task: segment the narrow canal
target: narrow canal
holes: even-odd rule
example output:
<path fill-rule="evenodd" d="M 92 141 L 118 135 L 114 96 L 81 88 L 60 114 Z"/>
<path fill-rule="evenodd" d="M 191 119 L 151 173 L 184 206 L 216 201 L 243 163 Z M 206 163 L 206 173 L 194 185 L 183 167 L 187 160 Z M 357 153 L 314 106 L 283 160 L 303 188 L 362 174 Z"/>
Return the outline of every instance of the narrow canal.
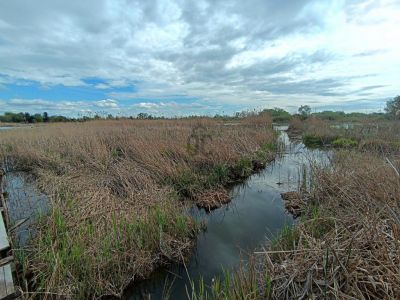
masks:
<path fill-rule="evenodd" d="M 233 188 L 231 192 L 232 199 L 231 203 L 209 213 L 194 207 L 191 212 L 196 220 L 205 222 L 207 229 L 197 237 L 196 245 L 193 254 L 186 265 L 176 265 L 156 272 L 147 280 L 135 283 L 125 294 L 125 299 L 162 299 L 166 290 L 170 289 L 170 299 L 187 299 L 187 292 L 190 292 L 191 281 L 196 282 L 202 277 L 207 285 L 214 277 L 222 275 L 223 269 L 228 270 L 239 266 L 240 262 L 269 239 L 274 238 L 285 225 L 292 225 L 295 221 L 285 210 L 281 194 L 288 191 L 297 190 L 304 174 L 308 174 L 312 163 L 329 163 L 327 151 L 307 149 L 303 143 L 290 140 L 286 132 L 287 126 L 279 126 L 274 129 L 280 131 L 279 142 L 281 151 L 275 160 L 261 172 L 253 175 L 244 183 Z"/>

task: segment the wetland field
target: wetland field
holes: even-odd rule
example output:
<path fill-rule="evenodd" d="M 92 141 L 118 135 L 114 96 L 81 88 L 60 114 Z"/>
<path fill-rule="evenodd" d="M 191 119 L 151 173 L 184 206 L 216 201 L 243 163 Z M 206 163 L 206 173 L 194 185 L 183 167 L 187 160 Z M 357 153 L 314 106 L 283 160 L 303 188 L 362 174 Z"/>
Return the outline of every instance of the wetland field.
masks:
<path fill-rule="evenodd" d="M 30 219 L 13 234 L 12 249 L 16 262 L 17 285 L 23 299 L 96 299 L 101 298 L 150 299 L 397 299 L 400 295 L 400 126 L 398 121 L 365 119 L 349 122 L 335 122 L 316 117 L 291 117 L 287 124 L 273 124 L 273 116 L 264 112 L 226 120 L 222 118 L 197 118 L 150 120 L 98 120 L 9 128 L 0 131 L 0 154 L 6 174 L 4 184 L 11 223 L 23 218 Z"/>
<path fill-rule="evenodd" d="M 202 230 L 202 224 L 194 220 L 187 211 L 193 206 L 201 207 L 208 211 L 230 201 L 228 186 L 241 181 L 273 159 L 275 155 L 277 134 L 273 131 L 271 121 L 268 115 L 244 118 L 237 124 L 226 125 L 222 122 L 207 118 L 180 120 L 148 120 L 96 121 L 79 124 L 75 123 L 51 124 L 43 127 L 6 130 L 1 132 L 1 155 L 11 173 L 22 172 L 36 182 L 38 189 L 48 195 L 48 213 L 38 215 L 34 236 L 23 248 L 15 245 L 20 260 L 22 276 L 28 289 L 32 286 L 39 296 L 57 295 L 68 298 L 82 298 L 106 295 L 120 296 L 128 285 L 147 276 L 157 267 L 173 262 L 182 262 L 192 250 L 195 235 Z"/>

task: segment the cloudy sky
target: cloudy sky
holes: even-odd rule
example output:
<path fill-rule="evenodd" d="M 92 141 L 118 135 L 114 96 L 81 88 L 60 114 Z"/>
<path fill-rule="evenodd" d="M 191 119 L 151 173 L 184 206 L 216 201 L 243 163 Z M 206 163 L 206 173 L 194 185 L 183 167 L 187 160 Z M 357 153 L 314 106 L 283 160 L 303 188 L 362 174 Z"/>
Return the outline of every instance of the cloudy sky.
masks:
<path fill-rule="evenodd" d="M 80 115 L 94 112 L 120 114 L 135 114 L 139 112 L 169 115 L 230 113 L 240 110 L 281 107 L 293 112 L 302 104 L 308 104 L 315 110 L 373 111 L 383 109 L 385 101 L 400 93 L 400 0 L 287 0 L 283 1 L 271 0 L 224 1 L 212 0 L 139 1 L 127 0 L 2 0 L 0 4 L 0 111 L 19 111 L 59 113 L 69 115 Z"/>

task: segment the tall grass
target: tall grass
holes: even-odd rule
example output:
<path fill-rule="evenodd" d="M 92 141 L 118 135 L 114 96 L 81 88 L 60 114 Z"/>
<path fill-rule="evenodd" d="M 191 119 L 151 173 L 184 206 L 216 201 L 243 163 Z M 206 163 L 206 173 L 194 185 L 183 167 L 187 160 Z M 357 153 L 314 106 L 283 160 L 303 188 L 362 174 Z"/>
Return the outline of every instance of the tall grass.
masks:
<path fill-rule="evenodd" d="M 225 276 L 223 282 L 229 280 L 229 288 L 220 288 L 220 280 L 208 287 L 196 288 L 194 299 L 400 299 L 400 176 L 400 147 L 386 147 L 386 145 L 399 140 L 398 123 L 388 123 L 382 122 L 376 126 L 346 130 L 345 136 L 357 139 L 362 144 L 374 139 L 383 141 L 383 146 L 368 151 L 361 147 L 335 151 L 332 162 L 332 168 L 312 167 L 312 186 L 300 190 L 300 197 L 304 206 L 298 223 L 291 227 L 284 227 L 279 236 L 265 245 L 262 250 L 255 252 L 253 259 L 256 263 Z M 331 131 L 331 127 L 321 124 L 320 128 L 314 127 L 315 132 L 325 130 Z M 248 284 L 249 278 L 255 278 L 256 287 Z M 344 131 L 333 129 L 335 133 Z M 240 290 L 240 294 L 233 292 Z"/>
<path fill-rule="evenodd" d="M 397 121 L 383 121 L 365 120 L 355 123 L 341 123 L 325 121 L 312 117 L 304 121 L 297 119 L 293 119 L 289 127 L 289 133 L 292 135 L 301 134 L 306 145 L 311 147 L 332 146 L 339 148 L 357 148 L 362 151 L 368 152 L 372 151 L 376 153 L 387 155 L 397 151 L 400 147 L 400 123 Z"/>
<path fill-rule="evenodd" d="M 37 234 L 23 256 L 26 275 L 32 274 L 33 291 L 43 298 L 54 294 L 66 298 L 83 299 L 90 296 L 113 295 L 120 296 L 126 285 L 135 280 L 146 277 L 155 267 L 173 261 L 179 261 L 190 251 L 196 226 L 186 212 L 186 206 L 194 203 L 210 209 L 216 207 L 229 200 L 225 187 L 232 182 L 249 175 L 257 164 L 273 158 L 273 144 L 276 137 L 267 116 L 251 116 L 236 124 L 226 125 L 211 119 L 94 121 L 81 124 L 51 124 L 37 128 L 16 129 L 11 132 L 0 132 L 0 155 L 8 161 L 14 169 L 27 171 L 36 176 L 38 183 L 49 194 L 52 208 L 50 214 L 42 218 L 38 226 Z"/>
<path fill-rule="evenodd" d="M 202 299 L 400 299 L 400 219 L 400 178 L 392 167 L 400 169 L 400 157 L 392 158 L 393 166 L 389 165 L 380 157 L 348 151 L 337 153 L 333 169 L 316 169 L 314 176 L 315 183 L 312 190 L 307 193 L 307 206 L 300 222 L 293 227 L 285 227 L 277 238 L 265 246 L 264 250 L 255 254 L 257 263 L 246 270 L 244 276 L 242 269 L 229 276 L 234 278 L 230 291 L 240 289 L 246 297 L 199 297 Z M 249 286 L 245 280 L 256 276 L 257 287 Z M 267 297 L 263 294 L 267 286 Z M 197 291 L 198 296 L 206 293 Z M 214 284 L 210 288 L 213 292 Z"/>
<path fill-rule="evenodd" d="M 255 260 L 251 259 L 246 266 L 242 264 L 239 269 L 233 272 L 224 269 L 222 277 L 215 277 L 210 286 L 207 286 L 203 280 L 200 280 L 196 285 L 195 281 L 191 283 L 191 293 L 188 292 L 188 298 L 194 300 L 245 300 L 268 299 L 271 294 L 271 277 L 266 273 L 260 273 L 260 271 L 257 267 Z"/>
<path fill-rule="evenodd" d="M 293 298 L 306 297 L 328 299 L 348 298 L 363 299 L 398 299 L 400 295 L 400 263 L 398 259 L 400 252 L 399 236 L 400 224 L 398 217 L 400 210 L 400 179 L 389 165 L 381 157 L 348 151 L 336 153 L 333 170 L 316 170 L 315 178 L 316 182 L 312 191 L 306 214 L 302 216 L 302 221 L 292 229 L 293 233 L 278 240 L 273 249 L 260 254 L 264 259 L 264 267 L 269 271 L 272 278 L 272 298 L 286 297 Z M 400 161 L 396 160 L 398 169 Z"/>

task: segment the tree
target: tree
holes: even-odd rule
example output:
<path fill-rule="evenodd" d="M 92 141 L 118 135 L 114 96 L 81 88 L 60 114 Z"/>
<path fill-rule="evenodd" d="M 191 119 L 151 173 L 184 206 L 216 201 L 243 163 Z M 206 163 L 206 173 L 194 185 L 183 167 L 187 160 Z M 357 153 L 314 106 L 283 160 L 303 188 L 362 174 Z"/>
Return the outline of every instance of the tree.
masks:
<path fill-rule="evenodd" d="M 307 105 L 303 105 L 299 107 L 298 111 L 301 116 L 305 118 L 307 118 L 311 113 L 311 107 Z"/>
<path fill-rule="evenodd" d="M 47 112 L 44 112 L 43 115 L 43 122 L 48 122 L 49 121 L 49 117 Z"/>
<path fill-rule="evenodd" d="M 267 113 L 272 117 L 274 122 L 288 122 L 291 118 L 291 114 L 283 109 L 275 107 L 276 108 L 270 109 L 264 109 L 263 111 Z"/>
<path fill-rule="evenodd" d="M 5 112 L 3 117 L 2 115 L 0 119 L 1 121 L 2 122 L 9 122 L 20 123 L 25 121 L 25 117 L 24 113 L 19 113 Z"/>
<path fill-rule="evenodd" d="M 386 106 L 385 111 L 392 117 L 396 119 L 400 119 L 400 95 L 393 98 L 393 99 L 386 102 Z"/>
<path fill-rule="evenodd" d="M 24 115 L 24 122 L 27 123 L 33 123 L 34 117 L 27 112 L 25 112 Z"/>
<path fill-rule="evenodd" d="M 37 113 L 33 115 L 33 120 L 36 124 L 37 123 L 43 122 L 43 118 L 41 114 Z"/>
<path fill-rule="evenodd" d="M 142 112 L 137 115 L 137 119 L 153 119 L 153 116 L 147 113 L 144 113 Z"/>

